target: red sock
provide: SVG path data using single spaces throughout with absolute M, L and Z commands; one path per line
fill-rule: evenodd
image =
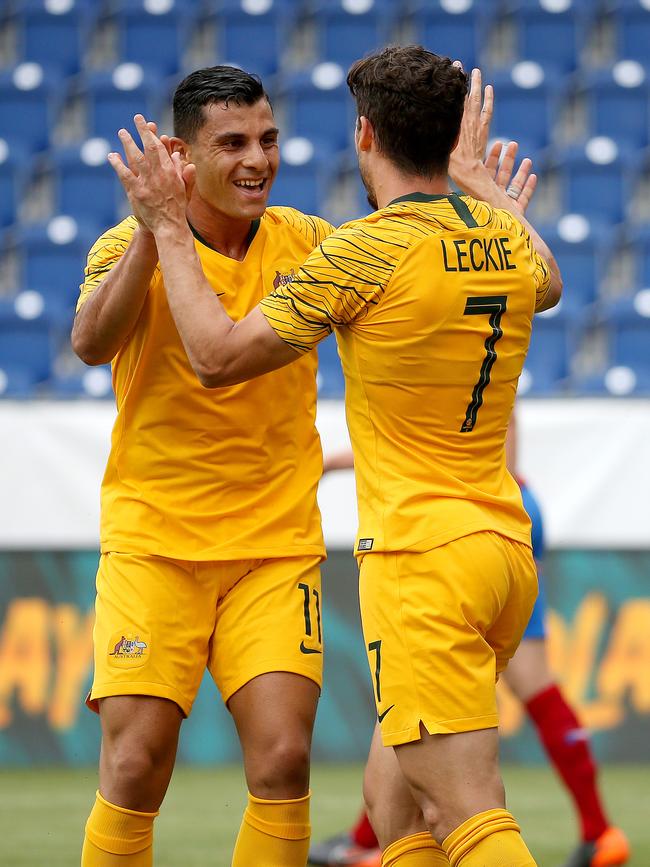
M 584 841 L 594 841 L 605 831 L 609 824 L 604 813 L 597 787 L 597 769 L 591 753 L 588 735 L 556 686 L 552 685 L 534 696 L 526 705 L 528 713 L 537 728 L 539 737 L 549 757 L 571 794 L 580 818 L 582 837 Z
M 378 842 L 367 815 L 364 810 L 359 818 L 358 822 L 351 831 L 351 837 L 357 845 L 363 848 L 371 849 L 378 848 Z

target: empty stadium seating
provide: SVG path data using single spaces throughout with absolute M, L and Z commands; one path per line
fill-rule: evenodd
M 216 17 L 215 44 L 216 59 L 223 63 L 232 63 L 251 72 L 264 76 L 276 73 L 287 59 L 290 53 L 290 43 L 291 29 L 294 22 L 296 5 L 284 0 L 221 0 L 217 7 Z
M 346 68 L 359 57 L 391 41 L 397 5 L 389 0 L 320 0 L 313 8 L 313 20 L 316 27 L 317 54 L 320 59 L 338 63 Z
M 462 59 L 466 69 L 480 62 L 497 93 L 492 136 L 521 141 L 521 155 L 533 155 L 542 187 L 533 205 L 564 274 L 565 293 L 560 312 L 537 321 L 521 389 L 532 395 L 557 393 L 650 394 L 650 376 L 641 350 L 650 343 L 650 317 L 638 311 L 640 292 L 650 286 L 650 214 L 644 193 L 650 183 L 650 6 L 646 0 L 345 0 L 15 0 L 0 7 L 0 24 L 5 48 L 0 69 L 0 245 L 12 267 L 0 271 L 0 394 L 30 396 L 48 391 L 69 396 L 103 394 L 105 370 L 89 386 L 80 370 L 54 364 L 69 326 L 87 249 L 99 232 L 122 217 L 128 205 L 105 157 L 121 126 L 131 127 L 136 111 L 168 125 L 170 95 L 180 76 L 202 64 L 233 63 L 263 76 L 280 124 L 283 162 L 270 201 L 340 220 L 368 212 L 352 146 L 355 111 L 345 80 L 349 62 L 384 42 L 415 40 L 436 51 Z M 343 382 L 332 338 L 321 347 L 320 394 L 341 397 Z M 592 362 L 584 347 L 604 332 L 606 361 Z M 622 261 L 621 279 L 608 277 L 615 259 Z

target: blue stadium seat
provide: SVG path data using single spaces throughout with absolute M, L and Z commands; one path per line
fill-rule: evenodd
M 390 42 L 395 21 L 396 5 L 392 0 L 322 0 L 313 8 L 313 19 L 316 25 L 317 55 L 320 60 L 335 62 L 347 69 L 359 57 Z
M 547 67 L 553 67 L 564 72 L 573 71 L 579 63 L 594 17 L 594 4 L 585 0 L 564 0 L 564 2 L 548 2 L 548 0 L 512 0 L 507 7 L 512 14 L 512 20 L 515 30 L 516 56 L 521 59 L 535 61 Z
M 327 139 L 333 149 L 344 149 L 350 145 L 353 140 L 355 115 L 353 102 L 345 81 L 345 73 L 341 65 L 330 63 L 321 63 L 308 70 L 299 72 L 286 76 L 284 86 L 286 112 L 287 116 L 287 132 L 295 136 L 303 136 L 312 140 Z
M 557 261 L 563 278 L 562 309 L 571 313 L 583 312 L 597 301 L 601 282 L 605 274 L 615 241 L 608 226 L 577 214 L 566 214 L 555 224 L 540 229 L 543 238 L 547 242 Z
M 610 138 L 596 137 L 582 146 L 570 147 L 556 158 L 564 211 L 581 213 L 587 216 L 616 223 L 624 220 L 634 188 L 634 181 L 636 174 L 630 154 L 617 146 Z
M 22 63 L 12 68 L 0 71 L 0 137 L 21 142 L 24 149 L 34 152 L 47 148 L 51 141 L 52 130 L 62 103 L 64 91 L 59 73 L 52 69 L 48 70 L 36 63 Z
M 634 228 L 628 231 L 626 240 L 633 259 L 634 271 L 633 284 L 638 287 L 650 287 L 650 225 L 645 225 Z
M 17 313 L 13 301 L 3 299 L 0 303 L 0 367 L 11 386 L 28 395 L 33 386 L 46 380 L 50 376 L 55 350 L 55 343 L 48 316 L 44 312 L 38 313 L 31 318 L 26 318 Z
M 485 15 L 485 7 L 480 0 L 421 0 L 417 0 L 412 7 L 411 21 L 414 31 L 414 40 L 435 53 L 461 60 L 465 69 L 469 70 L 480 63 L 481 53 L 485 48 L 489 33 L 489 29 L 495 17 Z
M 549 144 L 557 117 L 559 104 L 563 93 L 563 78 L 553 70 L 545 69 L 537 62 L 520 62 L 508 70 L 498 71 L 485 79 L 485 83 L 493 83 L 495 90 L 494 116 L 491 133 L 494 138 L 524 142 L 536 148 L 541 148 Z
M 577 346 L 577 333 L 575 319 L 559 307 L 535 316 L 530 346 L 521 378 L 519 389 L 521 394 L 542 395 L 560 391 L 566 387 L 569 378 L 571 361 Z
M 5 139 L 0 139 L 0 228 L 14 223 L 18 218 L 20 205 L 30 176 L 31 160 L 19 143 L 6 141 Z
M 610 69 L 593 71 L 583 76 L 582 83 L 582 91 L 585 97 L 588 119 L 588 128 L 590 135 L 606 135 L 621 143 L 637 147 L 645 147 L 650 141 L 650 72 L 636 61 L 620 61 Z M 650 62 L 650 47 L 647 58 Z
M 52 151 L 49 158 L 54 190 L 54 209 L 56 213 L 69 215 L 80 221 L 89 221 L 101 225 L 111 225 L 118 222 L 120 209 L 126 200 L 119 182 L 114 171 L 107 161 L 106 156 L 112 148 L 106 139 L 89 139 L 81 145 Z
M 320 343 L 318 347 L 318 367 L 317 380 L 319 397 L 327 399 L 343 399 L 345 392 L 345 383 L 335 336 L 331 335 Z
M 299 137 L 285 140 L 281 146 L 281 162 L 279 171 L 271 191 L 270 204 L 290 206 L 308 214 L 323 215 L 326 200 L 331 190 L 337 166 L 329 148 Z
M 647 64 L 649 59 L 650 31 L 650 8 L 645 0 L 614 0 L 614 24 L 616 36 L 616 48 L 618 57 L 626 59 L 634 59 Z
M 117 39 L 118 57 L 120 61 L 137 63 L 146 68 L 154 69 L 163 74 L 172 74 L 178 72 L 183 66 L 183 61 L 197 17 L 196 5 L 176 0 L 121 0 L 113 9 L 117 28 Z
M 277 72 L 290 52 L 290 39 L 292 26 L 295 20 L 295 5 L 286 0 L 221 0 L 218 6 L 215 49 L 219 63 L 232 63 L 248 71 L 263 77 Z
M 152 71 L 146 70 L 138 64 L 124 63 L 109 71 L 94 72 L 87 75 L 82 85 L 87 105 L 87 119 L 88 135 L 107 139 L 110 142 L 117 142 L 117 131 L 122 127 L 126 128 L 138 139 L 133 122 L 134 113 L 142 113 L 149 119 L 159 120 L 157 114 L 161 107 L 162 97 L 168 95 L 164 86 L 162 95 L 158 79 Z
M 58 216 L 46 224 L 27 226 L 15 233 L 16 250 L 19 258 L 19 284 L 21 289 L 39 294 L 43 300 L 45 310 L 54 321 L 60 321 L 64 326 L 71 323 L 73 313 L 79 294 L 79 286 L 82 281 L 87 253 L 102 230 L 89 227 L 81 228 L 69 217 Z
M 608 328 L 610 354 L 609 358 L 611 365 L 621 365 L 650 375 L 650 289 L 642 289 L 632 298 L 621 299 L 608 305 L 604 313 Z
M 112 388 L 111 369 L 110 365 L 101 365 L 82 369 L 72 373 L 59 374 L 55 372 L 49 384 L 55 396 L 59 398 L 71 398 L 98 399 L 113 398 L 114 394 Z
M 83 0 L 61 0 L 57 3 L 50 0 L 22 0 L 15 10 L 12 17 L 16 26 L 17 36 L 17 57 L 23 61 L 33 61 L 45 66 L 55 68 L 66 74 L 73 74 L 79 71 L 90 41 L 93 27 L 97 19 L 98 4 Z

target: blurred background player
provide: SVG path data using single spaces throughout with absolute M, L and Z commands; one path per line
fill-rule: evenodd
M 315 494 L 322 469 L 320 443 L 315 429 L 316 359 L 311 358 L 257 381 L 212 393 L 202 388 L 190 365 L 168 307 L 155 242 L 133 201 L 133 215 L 100 237 L 91 250 L 72 335 L 74 350 L 88 364 L 112 363 L 118 414 L 102 489 L 101 558 L 97 579 L 94 679 L 88 705 L 100 714 L 102 733 L 99 791 L 86 828 L 82 867 L 148 867 L 152 864 L 153 824 L 171 778 L 181 723 L 189 713 L 207 667 L 235 721 L 242 748 L 249 795 L 232 862 L 237 867 L 305 867 L 309 835 L 309 752 L 322 674 L 319 563 L 325 555 Z M 195 71 L 180 83 L 174 95 L 174 134 L 164 145 L 191 158 L 197 178 L 187 205 L 186 226 L 214 293 L 218 291 L 231 315 L 241 318 L 332 230 L 329 223 L 288 208 L 265 209 L 278 166 L 278 132 L 270 103 L 259 79 L 232 67 L 219 66 Z M 142 168 L 137 151 L 121 130 L 127 161 L 137 174 Z
M 524 507 L 531 518 L 533 552 L 538 569 L 539 593 L 532 615 L 519 647 L 501 677 L 524 706 L 551 763 L 564 783 L 574 803 L 581 834 L 581 842 L 563 867 L 608 867 L 625 864 L 630 856 L 629 845 L 622 831 L 611 825 L 605 812 L 597 783 L 597 768 L 590 748 L 588 734 L 565 699 L 548 667 L 545 624 L 546 601 L 542 565 L 544 553 L 544 533 L 542 516 L 538 503 L 529 487 L 517 472 L 517 425 L 513 414 L 506 442 L 507 466 L 520 485 Z M 350 831 L 311 846 L 309 863 L 323 867 L 381 867 L 381 850 L 367 815 L 364 810 Z M 351 449 L 324 456 L 324 472 L 353 468 L 353 457 Z

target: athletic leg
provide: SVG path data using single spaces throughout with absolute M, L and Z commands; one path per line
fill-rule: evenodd
M 573 856 L 576 866 L 590 863 L 598 846 L 602 865 L 625 863 L 629 855 L 629 844 L 619 829 L 611 827 L 603 807 L 597 781 L 597 766 L 591 751 L 588 732 L 583 728 L 574 711 L 566 701 L 554 680 L 547 663 L 546 644 L 544 637 L 530 638 L 525 637 L 503 675 L 509 687 L 525 706 L 549 759 L 571 795 L 579 818 L 582 844 Z
M 243 752 L 249 800 L 234 852 L 233 867 L 247 867 L 254 863 L 258 867 L 302 867 L 306 864 L 310 837 L 309 810 L 309 764 L 312 732 L 320 690 L 317 684 L 305 677 L 285 672 L 275 672 L 256 677 L 234 694 L 228 704 L 237 728 Z
M 209 664 L 209 668 L 234 719 L 241 740 L 250 799 L 241 826 L 232 863 L 237 867 L 305 867 L 309 843 L 309 757 L 313 725 L 322 677 L 322 638 L 320 574 L 317 557 L 256 561 L 246 575 L 234 583 L 219 602 Z
M 152 863 L 153 823 L 168 787 L 174 764 L 180 727 L 183 716 L 179 706 L 166 699 L 144 696 L 114 696 L 99 700 L 102 731 L 99 792 L 87 823 L 81 867 L 149 867 Z
M 203 584 L 195 564 L 137 555 L 103 554 L 97 578 L 96 622 L 94 633 L 94 680 L 88 705 L 99 712 L 102 730 L 99 791 L 87 824 L 82 860 L 83 867 L 149 867 L 152 862 L 153 820 L 164 797 L 174 765 L 181 720 L 189 713 L 206 665 L 210 637 L 213 632 L 218 588 L 208 576 Z
M 421 554 L 366 555 L 361 566 L 361 595 L 363 624 L 384 745 L 394 746 L 398 761 L 433 839 L 440 841 L 452 866 L 506 865 L 516 867 L 534 864 L 513 817 L 505 810 L 503 786 L 499 772 L 495 678 L 515 650 L 530 613 L 537 585 L 529 548 L 490 533 L 480 533 Z M 398 852 L 395 865 L 407 864 Z

